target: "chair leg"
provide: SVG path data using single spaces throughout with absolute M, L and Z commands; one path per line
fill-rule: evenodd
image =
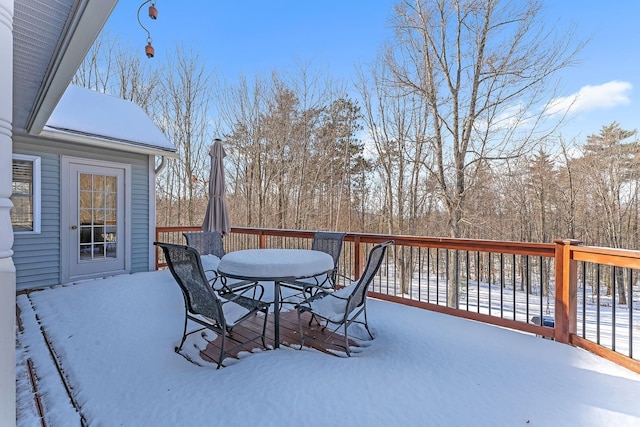
M 367 331 L 371 339 L 374 339 L 374 337 L 371 332 L 368 326 L 367 314 L 366 310 L 366 306 L 365 305 L 364 314 L 364 324 L 365 328 Z
M 184 322 L 183 333 L 181 341 L 179 346 L 177 347 L 175 347 L 175 352 L 179 353 L 182 349 L 184 343 L 186 339 L 186 332 L 187 324 L 188 318 L 187 320 L 186 309 L 185 311 L 185 318 Z
M 301 311 L 299 310 L 297 310 L 298 321 L 299 325 L 300 340 L 300 348 L 301 350 L 304 344 L 304 339 L 302 323 L 301 315 Z
M 323 326 L 322 324 L 315 315 L 316 314 L 311 314 L 311 317 L 308 323 L 308 326 L 311 326 L 314 319 L 316 322 L 319 326 Z M 322 330 L 323 330 L 327 327 L 325 325 Z
M 268 307 L 264 312 L 264 318 L 262 336 L 261 338 L 263 347 L 265 349 L 267 348 L 265 339 L 267 322 L 268 316 Z
M 221 347 L 220 354 L 218 362 L 217 367 L 216 369 L 220 369 L 221 365 L 222 367 L 222 362 L 224 354 L 225 340 L 226 336 L 226 332 L 223 330 L 222 334 Z
M 348 335 L 347 331 L 348 327 L 348 322 L 345 321 L 344 326 L 345 345 L 345 349 L 348 356 L 350 357 L 350 353 Z

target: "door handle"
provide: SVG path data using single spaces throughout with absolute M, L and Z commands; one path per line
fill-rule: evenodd
M 78 228 L 76 227 L 78 226 L 75 225 L 71 226 L 72 231 L 73 230 L 76 230 Z

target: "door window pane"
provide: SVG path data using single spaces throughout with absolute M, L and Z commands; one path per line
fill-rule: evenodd
M 81 222 L 80 227 L 79 257 L 81 261 L 94 261 L 117 257 L 117 176 L 80 173 L 80 204 L 79 217 Z
M 81 191 L 88 191 L 92 190 L 92 175 L 88 174 L 80 174 L 80 182 L 79 186 Z
M 117 180 L 115 176 L 107 176 L 106 179 L 106 191 L 110 193 L 116 193 L 117 191 Z

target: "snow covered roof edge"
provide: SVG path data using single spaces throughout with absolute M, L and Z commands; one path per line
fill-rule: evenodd
M 70 84 L 44 127 L 43 135 L 59 138 L 72 136 L 76 139 L 83 139 L 96 142 L 96 145 L 115 144 L 120 149 L 124 151 L 149 152 L 149 154 L 174 154 L 177 148 L 166 137 L 141 107 L 133 102 Z

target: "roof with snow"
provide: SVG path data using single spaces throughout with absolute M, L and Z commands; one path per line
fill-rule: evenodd
M 176 149 L 141 107 L 134 103 L 126 100 L 77 86 L 70 85 L 65 92 L 46 124 L 41 134 L 52 138 L 70 140 L 81 143 L 108 147 L 124 151 L 158 155 L 175 155 Z

